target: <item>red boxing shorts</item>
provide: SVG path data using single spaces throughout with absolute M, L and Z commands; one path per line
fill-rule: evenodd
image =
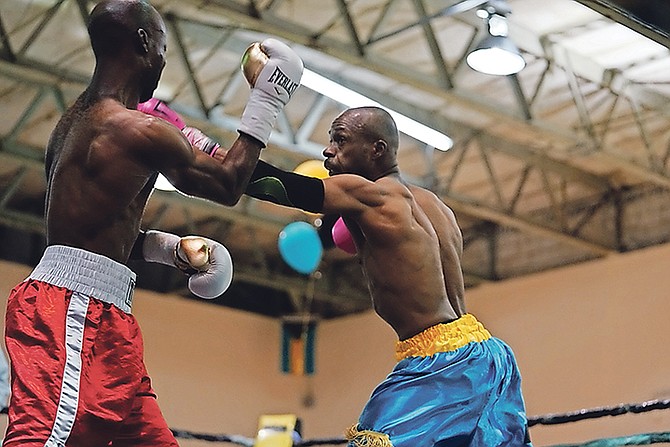
M 6 315 L 5 338 L 11 365 L 12 391 L 9 409 L 9 420 L 3 447 L 46 447 L 129 447 L 133 446 L 172 447 L 178 446 L 159 409 L 143 359 L 143 340 L 136 320 L 130 313 L 136 275 L 125 266 L 103 256 L 79 249 L 63 246 L 49 246 L 29 278 L 15 287 L 9 296 Z

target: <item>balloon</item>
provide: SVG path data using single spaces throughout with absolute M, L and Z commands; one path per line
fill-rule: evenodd
M 328 170 L 323 166 L 323 160 L 308 160 L 298 165 L 293 172 L 307 176 L 315 177 L 321 179 L 323 179 L 329 176 Z
M 316 230 L 311 224 L 301 221 L 288 224 L 280 233 L 278 240 L 278 246 L 280 253 L 287 264 L 295 270 L 303 274 L 310 274 L 314 272 L 320 263 L 323 252 L 323 246 Z

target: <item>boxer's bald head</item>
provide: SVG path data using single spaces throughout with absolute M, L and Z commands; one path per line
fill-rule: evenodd
M 140 101 L 149 99 L 159 80 L 165 63 L 165 55 L 167 39 L 165 24 L 157 10 L 146 0 L 103 0 L 95 6 L 91 13 L 88 26 L 88 30 L 92 47 L 98 63 L 109 61 L 119 61 L 130 70 L 136 70 L 139 83 L 142 91 Z
M 330 132 L 331 136 L 331 144 L 324 150 L 323 154 L 327 159 L 325 163 L 331 174 L 344 173 L 354 173 L 373 180 L 397 169 L 397 154 L 399 142 L 399 136 L 395 121 L 387 111 L 379 107 L 369 106 L 347 109 L 332 121 Z
M 104 0 L 97 4 L 91 13 L 88 26 L 88 30 L 94 52 L 98 54 L 105 54 L 111 52 L 121 51 L 124 45 L 131 44 L 139 29 L 145 30 L 154 39 L 154 33 L 165 34 L 165 27 L 162 19 L 156 10 L 145 0 Z

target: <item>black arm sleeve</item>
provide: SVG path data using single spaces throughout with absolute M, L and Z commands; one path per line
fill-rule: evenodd
M 324 249 L 329 249 L 335 247 L 335 243 L 333 239 L 332 232 L 333 227 L 335 223 L 340 217 L 338 214 L 326 214 L 321 218 L 322 224 L 318 228 L 317 232 L 322 243 Z
M 319 213 L 323 210 L 324 194 L 324 185 L 322 180 L 318 178 L 305 176 L 291 172 L 284 171 L 263 161 L 259 160 L 245 191 L 247 195 L 261 200 L 268 201 L 281 205 L 296 208 L 315 213 Z
M 143 246 L 146 235 L 145 231 L 140 230 L 137 238 L 132 248 L 129 259 L 132 260 L 144 260 L 143 250 Z

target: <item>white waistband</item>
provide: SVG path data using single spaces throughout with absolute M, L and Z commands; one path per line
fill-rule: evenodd
M 124 311 L 130 314 L 136 274 L 126 266 L 104 256 L 80 249 L 61 245 L 55 245 L 47 247 L 39 263 L 28 277 L 31 279 L 41 281 L 77 292 L 113 304 Z

